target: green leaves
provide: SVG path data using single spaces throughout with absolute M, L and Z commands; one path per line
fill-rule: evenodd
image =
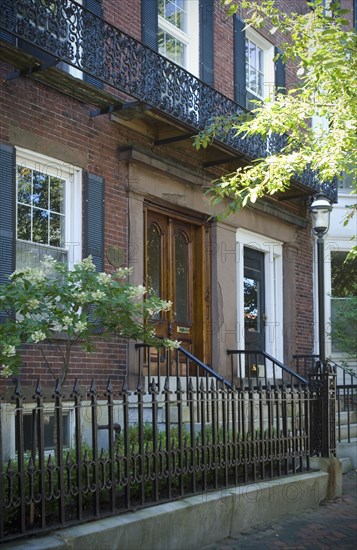
M 345 172 L 353 174 L 353 184 L 357 189 L 357 88 L 356 84 L 357 64 L 357 34 L 352 30 L 346 30 L 345 10 L 341 10 L 337 2 L 332 2 L 327 12 L 321 0 L 309 3 L 311 10 L 304 14 L 286 13 L 276 8 L 273 0 L 256 1 L 252 0 L 242 0 L 240 6 L 247 12 L 246 25 L 258 27 L 262 24 L 285 41 L 279 43 L 290 71 L 295 70 L 299 85 L 284 94 L 278 94 L 257 105 L 252 116 L 240 117 L 235 120 L 215 119 L 195 140 L 196 149 L 207 146 L 225 132 L 232 132 L 244 136 L 261 136 L 268 141 L 271 134 L 286 135 L 286 145 L 282 150 L 244 167 L 212 184 L 209 191 L 212 197 L 211 202 L 212 206 L 223 205 L 225 215 L 256 201 L 261 197 L 283 191 L 290 186 L 291 178 L 302 173 L 307 168 L 314 170 L 321 181 L 329 181 Z M 232 3 L 223 1 L 222 5 L 232 7 Z
M 73 345 L 79 342 L 86 351 L 92 351 L 99 336 L 103 338 L 119 336 L 139 340 L 154 346 L 176 346 L 175 342 L 159 340 L 153 331 L 145 322 L 150 316 L 170 308 L 171 304 L 149 294 L 142 285 L 134 286 L 126 282 L 131 270 L 121 268 L 112 274 L 98 273 L 90 257 L 75 265 L 72 271 L 66 265 L 48 256 L 38 269 L 28 268 L 16 271 L 11 275 L 9 283 L 1 287 L 0 310 L 15 311 L 17 316 L 9 316 L 4 324 L 0 324 L 0 364 L 3 376 L 8 376 L 17 371 L 21 362 L 19 347 L 26 342 L 39 346 L 48 368 L 55 378 L 59 376 L 63 384 L 70 367 L 71 355 Z M 53 346 L 59 351 L 62 358 L 62 368 L 60 374 L 55 374 L 42 344 Z

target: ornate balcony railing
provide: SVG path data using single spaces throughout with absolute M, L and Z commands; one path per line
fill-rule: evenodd
M 147 104 L 196 131 L 202 130 L 217 117 L 235 115 L 245 112 L 239 105 L 182 68 L 105 21 L 72 0 L 0 0 L 0 30 L 31 45 L 80 71 L 129 96 Z M 267 155 L 267 149 L 279 148 L 284 144 L 285 136 L 274 136 L 267 147 L 267 141 L 258 136 L 243 137 L 237 135 L 232 131 L 218 139 L 224 144 L 237 151 L 237 155 L 251 159 L 261 158 Z M 306 171 L 301 179 L 301 183 L 313 190 L 320 191 L 321 185 L 310 171 Z M 324 184 L 324 191 L 331 200 L 337 200 L 337 186 L 334 182 Z

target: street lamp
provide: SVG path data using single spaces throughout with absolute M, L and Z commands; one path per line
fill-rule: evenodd
M 328 200 L 324 195 L 319 194 L 314 200 L 310 208 L 312 216 L 312 228 L 314 233 L 317 237 L 317 253 L 318 275 L 318 304 L 319 332 L 319 357 L 322 364 L 324 365 L 326 361 L 325 348 L 325 318 L 324 265 L 324 236 L 327 232 L 329 228 L 330 218 L 330 214 L 332 210 L 332 206 Z

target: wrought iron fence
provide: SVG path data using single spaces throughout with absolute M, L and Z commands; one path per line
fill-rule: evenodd
M 76 383 L 70 398 L 65 398 L 59 385 L 55 388 L 52 400 L 46 400 L 39 383 L 31 399 L 26 399 L 18 382 L 11 403 L 1 402 L 0 435 L 0 540 L 6 540 L 115 514 L 195 494 L 286 475 L 300 473 L 309 468 L 311 409 L 316 397 L 305 387 L 272 386 L 243 389 L 231 388 L 212 377 L 183 378 L 167 376 L 159 391 L 157 381 L 152 380 L 146 393 L 140 381 L 132 393 L 124 383 L 122 388 L 114 388 L 109 380 L 105 394 L 99 395 L 93 382 L 88 392 L 82 392 Z
M 351 443 L 357 441 L 357 377 L 354 370 L 345 366 L 338 364 L 330 359 L 328 359 L 327 364 L 329 371 L 333 370 L 335 374 L 335 386 L 334 390 L 335 398 L 333 401 L 334 411 L 330 413 L 330 420 L 335 428 L 335 436 L 334 447 L 337 443 L 346 442 Z M 303 373 L 306 378 L 314 380 L 318 379 L 321 386 L 321 366 L 317 355 L 295 355 L 296 369 L 299 373 Z
M 343 442 L 353 443 L 351 442 L 357 443 L 357 377 L 354 371 L 346 367 L 331 361 L 330 362 L 336 370 L 337 374 L 336 391 L 336 402 L 337 406 L 336 419 L 337 427 L 336 436 L 339 443 Z
M 297 354 L 292 356 L 295 363 L 295 368 L 296 372 L 308 379 L 310 374 L 312 374 L 319 359 L 319 355 L 315 354 L 311 355 L 312 354 Z
M 47 64 L 50 53 L 51 64 L 62 62 L 124 93 L 128 99 L 133 98 L 145 103 L 199 132 L 220 117 L 233 117 L 246 112 L 239 105 L 181 67 L 84 8 L 72 0 L 53 0 L 49 2 L 38 0 L 2 0 L 0 4 L 0 29 L 4 38 L 4 33 L 36 48 L 41 61 L 41 52 L 46 55 Z M 217 139 L 237 151 L 239 155 L 253 159 L 265 157 L 268 151 L 279 150 L 286 145 L 286 135 L 273 135 L 267 140 L 257 136 L 236 136 L 234 130 L 227 132 L 222 130 L 222 134 L 217 133 Z M 313 172 L 307 169 L 299 178 L 303 184 L 319 192 L 323 186 L 324 193 L 333 201 L 337 200 L 337 182 L 320 182 Z

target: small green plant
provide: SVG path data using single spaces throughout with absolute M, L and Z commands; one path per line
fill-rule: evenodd
M 130 269 L 120 268 L 112 274 L 97 272 L 90 256 L 77 264 L 72 271 L 66 265 L 47 256 L 38 268 L 26 268 L 15 271 L 10 277 L 10 281 L 1 287 L 0 304 L 0 311 L 8 314 L 4 323 L 0 323 L 0 364 L 2 368 L 1 375 L 7 377 L 18 371 L 21 365 L 21 355 L 18 350 L 22 344 L 31 343 L 39 347 L 46 364 L 53 377 L 63 384 L 70 369 L 72 351 L 75 344 L 81 344 L 85 351 L 90 352 L 94 350 L 98 338 L 119 337 L 131 338 L 155 346 L 176 347 L 178 343 L 167 339 L 158 339 L 147 320 L 159 312 L 170 308 L 171 304 L 149 293 L 142 285 L 134 286 L 126 282 Z M 61 374 L 55 373 L 46 354 L 48 344 L 58 350 L 62 361 Z

